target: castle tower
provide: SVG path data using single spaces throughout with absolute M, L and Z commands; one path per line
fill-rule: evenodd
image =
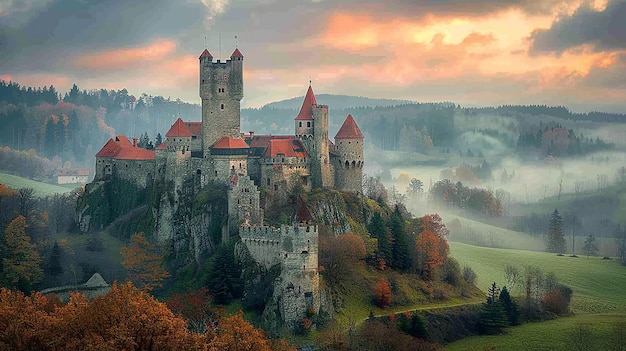
M 178 188 L 182 186 L 182 181 L 189 169 L 191 156 L 191 145 L 192 133 L 186 126 L 182 119 L 178 118 L 166 134 L 165 147 L 165 156 L 166 160 L 165 169 L 165 181 L 174 181 L 175 186 Z
M 309 86 L 308 90 L 299 113 L 295 120 L 295 135 L 302 141 L 310 156 L 310 164 L 312 184 L 313 187 L 328 187 L 333 185 L 333 180 L 331 177 L 328 144 L 328 105 L 318 105 L 311 86 Z
M 236 48 L 229 60 L 213 62 L 213 57 L 206 48 L 199 57 L 200 63 L 200 83 L 199 94 L 202 100 L 202 133 L 203 155 L 205 159 L 210 153 L 209 148 L 223 136 L 240 137 L 240 102 L 243 97 L 243 54 Z
M 335 152 L 339 155 L 337 163 L 335 165 L 335 187 L 341 191 L 362 194 L 362 170 L 364 161 L 363 156 L 363 143 L 364 137 L 350 113 L 341 127 L 335 137 Z

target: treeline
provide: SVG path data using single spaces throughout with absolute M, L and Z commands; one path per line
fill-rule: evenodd
M 595 111 L 584 113 L 578 113 L 572 112 L 567 108 L 563 106 L 533 105 L 503 105 L 496 107 L 463 108 L 467 113 L 474 114 L 485 112 L 497 113 L 509 116 L 517 115 L 548 116 L 556 117 L 571 120 L 588 120 L 596 122 L 608 122 L 621 123 L 626 121 L 626 115 L 619 113 L 611 113 Z
M 57 169 L 63 166 L 58 162 L 53 162 L 45 158 L 38 156 L 35 149 L 31 149 L 27 151 L 13 150 L 9 147 L 0 145 L 0 171 L 13 174 L 17 174 L 23 177 L 31 179 L 38 178 L 44 180 L 50 179 L 54 174 Z
M 605 142 L 598 137 L 594 139 L 590 137 L 585 138 L 582 134 L 577 136 L 573 130 L 564 128 L 560 123 L 552 126 L 537 127 L 534 131 L 532 130 L 524 133 L 520 133 L 517 144 L 518 151 L 522 151 L 535 150 L 540 151 L 542 155 L 559 156 L 574 156 L 612 148 L 613 144 Z
M 94 155 L 104 144 L 108 138 L 116 134 L 121 134 L 134 137 L 144 134 L 151 139 L 156 138 L 158 133 L 165 133 L 179 114 L 185 120 L 201 119 L 200 106 L 155 96 L 143 94 L 137 98 L 124 89 L 118 90 L 82 90 L 75 84 L 69 92 L 61 96 L 53 86 L 41 88 L 22 87 L 18 84 L 0 81 L 0 123 L 3 127 L 0 131 L 0 144 L 19 150 L 35 149 L 38 155 L 52 159 L 58 156 L 62 162 L 69 161 L 80 166 L 91 165 Z
M 429 191 L 429 197 L 432 201 L 446 205 L 450 208 L 457 209 L 467 210 L 490 217 L 499 217 L 503 215 L 503 208 L 502 201 L 498 198 L 490 191 L 486 189 L 474 188 L 469 188 L 459 181 L 454 183 L 448 179 L 444 179 L 435 183 Z

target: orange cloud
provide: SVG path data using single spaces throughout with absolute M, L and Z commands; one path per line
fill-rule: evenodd
M 12 75 L 8 74 L 3 74 L 5 75 L 0 75 L 0 80 L 2 80 L 8 82 L 13 81 L 13 79 Z
M 69 90 L 70 86 L 70 77 L 63 75 L 47 73 L 34 73 L 30 74 L 17 74 L 13 76 L 14 80 L 18 82 L 23 86 L 39 87 L 53 85 L 57 91 Z
M 122 48 L 102 51 L 78 56 L 74 61 L 77 67 L 94 70 L 115 70 L 122 69 L 143 64 L 147 61 L 154 61 L 161 60 L 166 56 L 172 53 L 176 48 L 176 43 L 168 39 L 159 39 L 146 46 L 134 48 Z

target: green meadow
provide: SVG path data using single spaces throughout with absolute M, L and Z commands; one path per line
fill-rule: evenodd
M 59 193 L 60 194 L 69 192 L 75 188 L 75 185 L 69 186 L 63 186 L 51 184 L 40 182 L 17 176 L 4 173 L 0 173 L 0 183 L 4 184 L 8 187 L 12 189 L 29 188 L 34 188 L 35 196 L 42 197 Z

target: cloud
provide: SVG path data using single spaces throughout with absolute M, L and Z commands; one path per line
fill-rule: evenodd
M 609 95 L 611 90 L 623 91 L 626 90 L 626 52 L 611 55 L 602 60 L 595 63 L 591 68 L 589 72 L 582 81 L 583 85 L 606 90 Z
M 121 48 L 101 51 L 93 53 L 82 54 L 73 59 L 76 66 L 83 69 L 107 71 L 112 70 L 129 69 L 137 66 L 144 65 L 148 62 L 160 61 L 173 52 L 176 48 L 176 44 L 173 40 L 167 39 L 159 39 L 146 46 L 131 48 Z
M 208 20 L 212 20 L 215 16 L 220 14 L 223 13 L 228 5 L 229 1 L 227 0 L 200 0 L 206 9 L 207 13 L 207 18 Z
M 586 3 L 582 5 L 570 16 L 565 16 L 558 19 L 547 29 L 536 29 L 530 37 L 532 44 L 530 52 L 534 54 L 548 53 L 550 52 L 561 53 L 569 49 L 583 45 L 590 45 L 597 51 L 626 49 L 626 0 L 612 0 L 604 9 L 599 10 Z
M 9 74 L 0 74 L 0 80 L 7 82 L 13 81 L 13 76 Z

